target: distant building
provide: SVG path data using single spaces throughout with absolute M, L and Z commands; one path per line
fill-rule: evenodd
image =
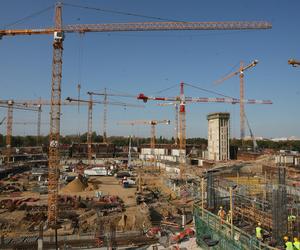
M 230 135 L 230 124 L 229 122 L 230 118 L 230 114 L 228 113 L 212 113 L 207 116 L 208 124 L 208 159 L 210 160 L 221 161 L 225 161 L 230 159 L 229 141 Z

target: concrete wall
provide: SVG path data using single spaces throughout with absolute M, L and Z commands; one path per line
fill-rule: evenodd
M 229 160 L 230 158 L 229 144 L 230 132 L 229 134 L 230 129 L 230 125 L 229 121 L 230 115 L 229 113 L 212 113 L 214 114 L 210 114 L 207 116 L 208 122 L 208 159 L 211 160 L 220 161 Z

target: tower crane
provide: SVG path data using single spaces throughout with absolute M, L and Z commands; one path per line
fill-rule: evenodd
M 217 84 L 219 84 L 230 78 L 234 76 L 239 75 L 240 81 L 240 100 L 244 100 L 245 99 L 244 94 L 244 72 L 249 69 L 256 66 L 258 64 L 258 60 L 255 60 L 246 66 L 244 66 L 244 64 L 241 60 L 239 70 L 229 74 L 221 79 L 220 79 L 214 82 Z M 245 111 L 244 102 L 240 102 L 240 136 L 241 140 L 243 140 L 245 136 Z
M 7 108 L 7 112 L 6 121 L 7 119 L 6 126 L 6 162 L 9 163 L 10 163 L 11 153 L 11 141 L 13 125 L 13 110 L 15 109 L 22 110 L 39 111 L 35 108 L 25 107 L 22 105 L 18 103 L 13 100 L 0 100 L 0 107 L 2 107 Z
M 37 145 L 39 145 L 40 138 L 41 134 L 41 123 L 42 106 L 50 106 L 51 104 L 51 100 L 49 100 L 38 98 L 40 99 L 22 100 L 14 100 L 14 103 L 19 105 L 19 106 L 36 108 L 38 109 L 37 112 L 38 116 L 37 118 L 37 122 L 33 122 L 35 123 L 32 123 L 37 125 Z M 69 106 L 69 105 L 73 106 L 77 104 L 73 103 L 71 103 L 66 101 L 62 101 L 61 100 L 60 105 L 65 106 Z M 48 122 L 47 124 L 49 124 Z
M 295 59 L 289 59 L 288 62 L 288 64 L 292 65 L 294 67 L 300 66 L 300 61 Z
M 170 124 L 170 120 L 132 120 L 130 121 L 124 121 L 118 122 L 118 124 L 129 125 L 133 126 L 136 125 L 150 125 L 151 127 L 151 137 L 150 141 L 151 153 L 154 158 L 154 162 L 156 162 L 155 150 L 156 136 L 156 126 L 159 124 L 164 124 L 168 125 Z
M 107 143 L 107 111 L 108 109 L 107 100 L 106 87 L 104 90 L 105 95 L 104 96 L 103 114 L 103 142 L 106 143 Z
M 186 113 L 185 109 L 186 103 L 206 103 L 210 102 L 219 103 L 227 103 L 234 104 L 242 102 L 249 104 L 272 104 L 272 101 L 268 100 L 255 100 L 251 99 L 249 100 L 245 99 L 241 100 L 234 98 L 217 98 L 195 97 L 186 97 L 184 93 L 184 84 L 182 81 L 180 84 L 180 95 L 175 97 L 159 97 L 147 96 L 142 93 L 138 95 L 137 99 L 144 101 L 145 103 L 149 100 L 159 101 L 176 102 L 179 104 L 179 146 L 180 174 L 180 178 L 182 178 L 184 173 L 185 162 L 186 140 Z
M 51 101 L 50 122 L 50 131 L 48 175 L 48 223 L 50 227 L 55 227 L 57 222 L 58 208 L 57 204 L 58 198 L 58 184 L 59 150 L 60 124 L 60 112 L 62 68 L 62 57 L 64 34 L 67 33 L 78 33 L 82 34 L 88 32 L 115 32 L 138 31 L 150 31 L 173 30 L 234 30 L 257 29 L 269 29 L 272 27 L 271 23 L 263 21 L 261 22 L 178 22 L 152 22 L 120 23 L 98 24 L 84 24 L 62 25 L 62 4 L 58 3 L 55 8 L 55 22 L 54 27 L 34 29 L 18 29 L 0 30 L 0 38 L 4 36 L 29 35 L 54 35 L 53 48 L 52 71 Z
M 102 104 L 118 106 L 129 107 L 135 107 L 139 108 L 144 106 L 140 105 L 137 105 L 120 102 L 106 102 L 93 100 L 93 93 L 91 92 L 86 93 L 89 95 L 89 100 L 77 99 L 76 99 L 69 97 L 66 98 L 66 101 L 71 102 L 80 103 L 84 103 L 88 104 L 88 129 L 87 134 L 88 158 L 88 163 L 89 167 L 91 165 L 92 157 L 92 127 L 93 105 L 96 104 Z
M 106 88 L 104 88 L 104 92 L 89 92 L 90 94 L 99 96 L 103 96 L 103 142 L 106 143 L 107 143 L 107 124 L 108 106 L 108 96 L 126 97 L 129 97 L 136 98 L 136 95 L 128 95 L 118 94 L 108 93 Z

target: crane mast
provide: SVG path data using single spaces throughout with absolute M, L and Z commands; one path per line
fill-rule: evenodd
M 87 139 L 88 161 L 88 165 L 91 166 L 92 156 L 92 123 L 93 105 L 93 101 L 92 94 L 89 93 L 88 113 L 88 126 Z
M 244 103 L 242 102 L 240 102 L 240 138 L 243 140 L 245 136 L 245 110 Z M 239 75 L 240 79 L 240 100 L 244 100 L 245 99 L 244 94 L 244 74 L 243 63 L 241 60 L 240 65 L 240 71 Z
M 9 101 L 8 103 L 7 114 L 7 119 L 6 136 L 6 162 L 9 163 L 10 163 L 11 153 L 11 137 L 12 133 L 13 117 L 13 101 Z
M 218 84 L 219 84 L 228 79 L 234 76 L 239 75 L 240 89 L 240 98 L 241 102 L 239 102 L 240 104 L 240 136 L 241 140 L 243 140 L 245 136 L 245 108 L 243 100 L 245 100 L 244 76 L 244 72 L 249 69 L 257 65 L 258 64 L 258 60 L 255 60 L 251 62 L 251 63 L 244 67 L 244 62 L 242 61 L 241 60 L 239 70 L 232 73 L 231 73 L 223 78 L 216 81 L 214 82 Z
M 39 105 L 38 107 L 38 111 L 37 126 L 37 138 L 36 142 L 37 146 L 38 146 L 40 142 L 41 132 L 41 119 L 42 109 L 41 107 L 43 106 Z
M 107 108 L 108 110 L 107 103 L 107 92 L 105 87 L 104 92 L 104 98 L 103 113 L 103 142 L 106 143 L 107 143 Z
M 174 142 L 177 147 L 178 143 L 178 133 L 179 129 L 178 120 L 178 104 L 176 103 L 174 104 L 175 114 L 175 129 L 174 127 L 175 133 L 175 142 Z
M 180 178 L 182 178 L 184 173 L 185 167 L 186 146 L 186 118 L 185 103 L 184 88 L 184 84 L 182 81 L 180 84 L 180 96 L 179 115 L 179 132 L 180 130 L 179 137 L 179 151 L 180 171 Z
M 55 10 L 55 26 L 56 32 L 54 32 L 53 50 L 52 73 L 51 97 L 50 118 L 50 137 L 49 150 L 48 173 L 48 223 L 50 227 L 54 227 L 57 223 L 58 209 L 58 189 L 59 167 L 60 163 L 59 150 L 60 124 L 61 106 L 60 104 L 61 100 L 61 90 L 62 68 L 63 37 L 62 28 L 62 8 L 61 4 L 57 4 Z

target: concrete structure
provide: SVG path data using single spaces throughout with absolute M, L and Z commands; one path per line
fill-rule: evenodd
M 275 163 L 278 164 L 282 164 L 286 166 L 300 166 L 300 154 L 296 151 L 290 151 L 280 150 L 280 153 L 276 155 L 275 156 Z
M 230 159 L 229 141 L 230 135 L 230 124 L 229 122 L 230 118 L 230 114 L 228 113 L 212 113 L 207 116 L 208 124 L 208 159 L 210 160 L 221 161 L 225 161 Z

